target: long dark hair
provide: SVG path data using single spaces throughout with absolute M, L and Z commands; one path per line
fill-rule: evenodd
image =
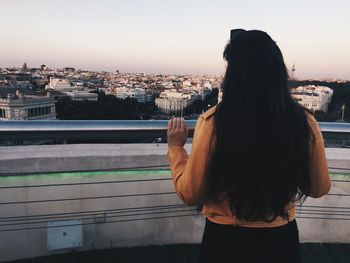
M 251 221 L 271 221 L 280 216 L 287 219 L 286 205 L 291 201 L 303 198 L 310 190 L 309 163 L 309 146 L 311 134 L 305 111 L 291 96 L 287 85 L 288 73 L 280 49 L 267 33 L 258 30 L 246 31 L 242 30 L 233 38 L 232 36 L 224 51 L 223 57 L 227 62 L 227 67 L 222 86 L 223 97 L 221 103 L 217 107 L 214 117 L 214 142 L 210 152 L 206 176 L 207 188 L 207 202 L 220 202 L 228 198 L 232 212 L 240 219 Z

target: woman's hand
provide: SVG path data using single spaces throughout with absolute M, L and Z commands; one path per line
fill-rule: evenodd
M 185 122 L 183 118 L 174 118 L 169 120 L 168 124 L 167 137 L 167 142 L 169 147 L 172 146 L 184 146 L 185 143 L 187 139 L 189 129 Z

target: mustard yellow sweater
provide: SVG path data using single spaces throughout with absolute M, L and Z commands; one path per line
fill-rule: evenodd
M 173 146 L 169 147 L 167 156 L 170 163 L 171 172 L 176 191 L 179 197 L 186 203 L 190 205 L 198 203 L 205 195 L 205 175 L 206 163 L 211 137 L 213 130 L 215 106 L 199 117 L 196 125 L 193 139 L 191 155 L 189 156 L 183 147 L 179 146 Z M 311 188 L 310 196 L 316 198 L 320 197 L 328 193 L 331 185 L 328 170 L 328 166 L 326 158 L 323 139 L 318 124 L 312 115 L 307 112 L 307 117 L 312 131 L 316 139 L 310 143 L 310 158 Z M 281 217 L 276 218 L 273 222 L 250 222 L 238 220 L 229 208 L 229 201 L 227 200 L 217 204 L 205 202 L 202 212 L 210 221 L 220 224 L 228 224 L 252 227 L 274 227 L 283 225 L 289 222 Z M 286 207 L 291 221 L 295 217 L 295 206 L 294 202 L 290 202 Z

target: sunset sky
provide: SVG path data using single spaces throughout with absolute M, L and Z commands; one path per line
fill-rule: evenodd
M 190 74 L 222 74 L 225 66 L 222 57 L 222 51 L 229 37 L 229 31 L 234 28 L 255 29 L 263 30 L 270 34 L 280 47 L 284 55 L 287 66 L 291 68 L 294 60 L 296 67 L 296 76 L 300 78 L 331 78 L 350 79 L 350 0 L 296 0 L 292 1 L 270 0 L 259 1 L 239 0 L 191 0 L 143 0 L 59 0 L 0 0 L 0 15 L 0 67 L 20 66 L 26 61 L 29 67 L 37 67 L 44 64 L 54 68 L 68 66 L 84 69 L 132 72 Z

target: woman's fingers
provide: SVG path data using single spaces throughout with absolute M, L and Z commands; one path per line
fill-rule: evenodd
M 177 118 L 177 130 L 180 131 L 181 131 L 182 122 L 181 118 Z
M 185 143 L 187 138 L 188 132 L 188 128 L 183 118 L 174 118 L 170 120 L 169 119 L 168 126 L 167 137 L 169 146 L 183 146 Z
M 168 122 L 168 133 L 172 131 L 173 127 L 173 119 L 170 119 Z
M 184 131 L 185 127 L 185 122 L 183 118 L 174 118 L 174 123 L 176 123 L 176 128 L 174 129 L 178 132 L 180 132 Z
M 177 128 L 177 118 L 176 117 L 172 119 L 173 123 L 173 130 L 174 132 Z
M 183 118 L 179 118 L 180 120 L 180 128 L 182 131 L 185 127 L 185 123 Z
M 185 132 L 186 134 L 187 126 L 184 119 L 182 118 L 174 118 L 170 120 L 169 119 L 168 126 L 168 133 L 171 132 Z

